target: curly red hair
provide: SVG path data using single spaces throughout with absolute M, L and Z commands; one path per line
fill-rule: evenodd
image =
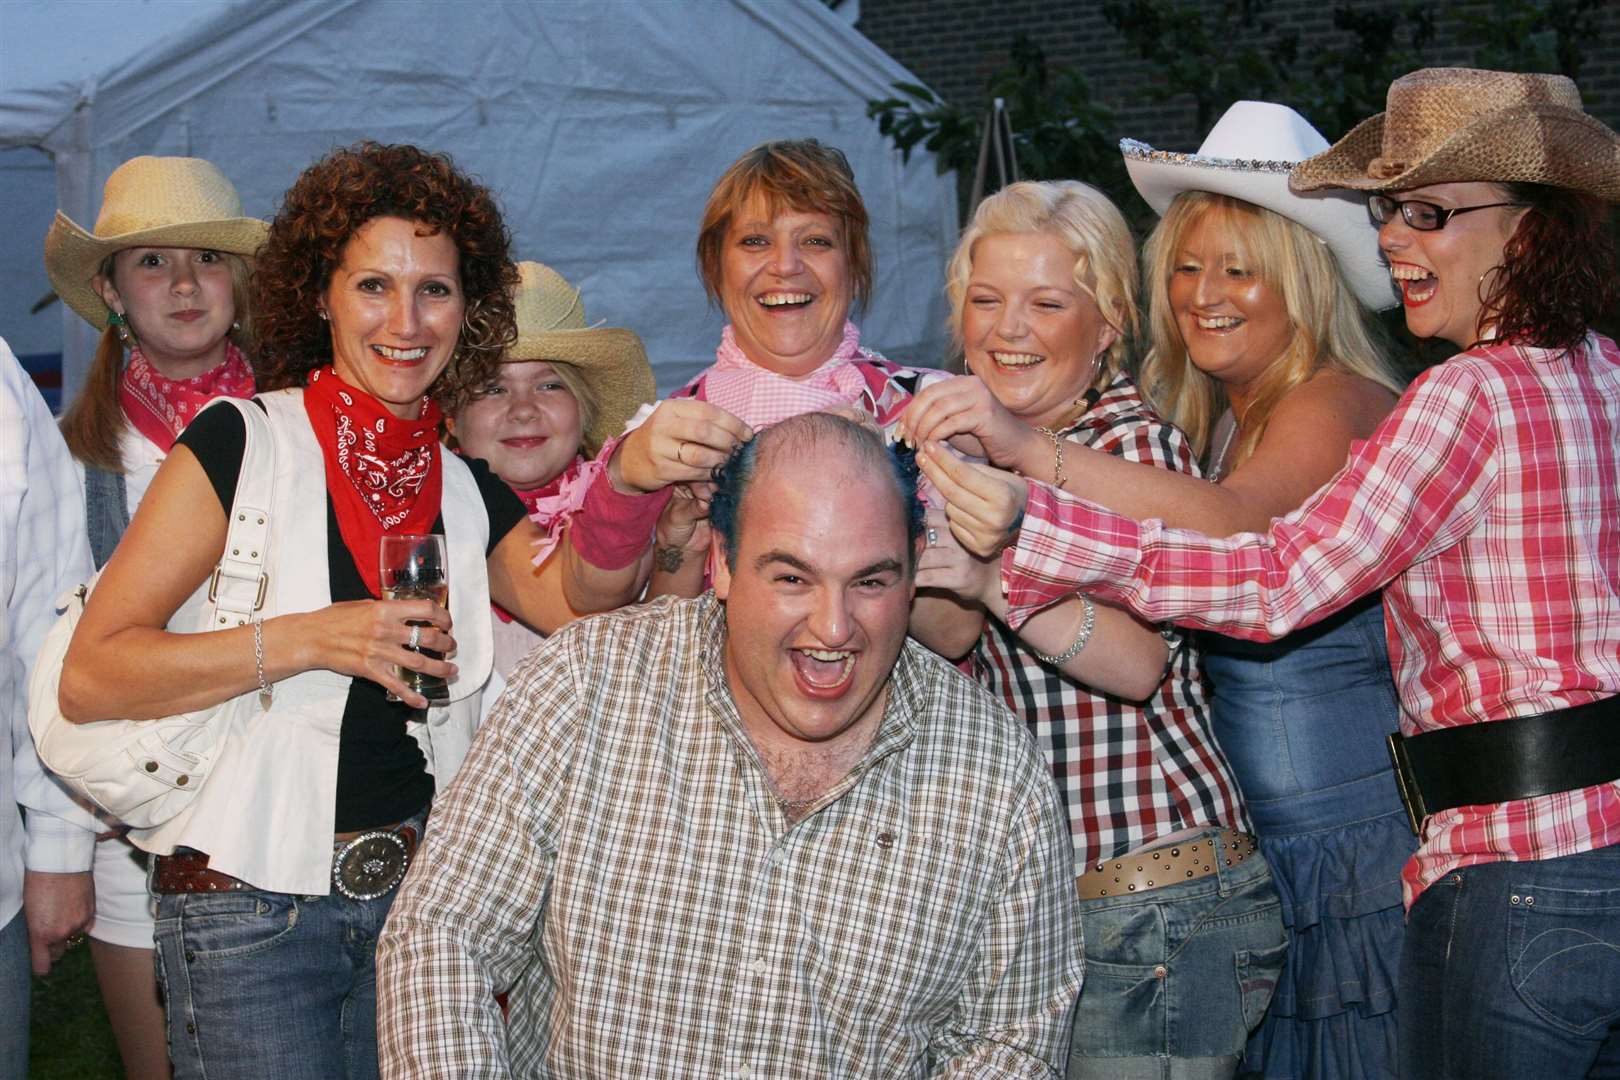
M 257 348 L 253 365 L 260 391 L 306 385 L 309 373 L 333 359 L 329 328 L 319 317 L 319 302 L 350 238 L 367 222 L 377 217 L 397 217 L 421 223 L 435 233 L 445 230 L 457 246 L 466 314 L 452 359 L 428 392 L 447 412 L 459 407 L 469 390 L 488 381 L 516 333 L 512 293 L 519 276 L 510 256 L 510 238 L 492 192 L 455 167 L 449 156 L 408 145 L 387 145 L 368 141 L 335 151 L 306 169 L 288 190 L 257 258 L 252 283 Z
M 1528 207 L 1504 249 L 1503 271 L 1495 275 L 1484 301 L 1485 323 L 1494 320 L 1496 338 L 1567 351 L 1579 345 L 1592 325 L 1613 312 L 1620 290 L 1620 268 L 1617 264 L 1615 242 L 1607 221 L 1608 204 L 1594 197 L 1547 185 L 1511 183 L 1504 185 L 1511 200 Z

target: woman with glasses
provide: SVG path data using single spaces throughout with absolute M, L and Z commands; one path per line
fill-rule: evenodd
M 1584 112 L 1575 85 L 1564 77 L 1436 68 L 1409 74 L 1390 86 L 1388 109 L 1291 173 L 1295 191 L 1341 188 L 1369 191 L 1381 247 L 1413 333 L 1453 342 L 1460 354 L 1424 373 L 1330 483 L 1267 531 L 1217 539 L 1132 519 L 930 447 L 923 464 L 949 502 L 953 528 L 969 547 L 986 555 L 1016 537 L 1001 565 L 1013 622 L 1077 588 L 1126 604 L 1140 615 L 1263 641 L 1324 619 L 1382 585 L 1403 733 L 1392 740 L 1400 784 L 1420 840 L 1403 874 L 1409 919 L 1398 978 L 1401 1075 L 1432 1077 L 1582 1076 L 1620 1066 L 1620 592 L 1620 347 L 1589 327 L 1613 309 L 1620 281 L 1605 205 L 1620 198 L 1620 137 Z

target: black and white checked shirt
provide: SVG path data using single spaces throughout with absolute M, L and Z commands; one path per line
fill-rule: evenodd
M 1082 965 L 1067 832 L 1048 771 L 1027 733 L 988 693 L 909 640 L 896 665 L 884 718 L 865 759 L 801 823 L 788 825 L 741 725 L 723 671 L 724 609 L 710 594 L 693 601 L 668 600 L 577 622 L 551 637 L 519 667 L 458 776 L 435 808 L 424 849 L 402 890 L 378 948 L 379 1030 L 384 1074 L 395 1077 L 874 1077 L 1059 1075 Z M 492 994 L 510 989 L 510 1023 L 504 1025 Z
M 1211 727 L 1196 649 L 1183 633 L 1170 634 L 1170 661 L 1162 685 L 1147 701 L 1139 704 L 1097 692 L 1046 664 L 1012 629 L 991 617 L 973 659 L 976 677 L 1026 722 L 1048 760 L 1071 824 L 1077 875 L 1090 861 L 1113 858 L 1186 827 L 1214 825 L 1248 832 L 1249 827 L 1239 788 Z M 1181 431 L 1158 416 L 1144 401 L 1130 376 L 1120 373 L 1097 401 L 1061 435 L 1088 447 L 1132 460 L 1198 476 L 1195 456 Z

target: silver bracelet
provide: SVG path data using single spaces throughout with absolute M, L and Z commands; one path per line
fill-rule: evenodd
M 1083 616 L 1078 634 L 1073 644 L 1061 654 L 1053 655 L 1045 655 L 1038 651 L 1034 654 L 1044 663 L 1060 666 L 1071 660 L 1081 652 L 1087 645 L 1095 627 L 1095 610 L 1093 604 L 1083 595 L 1078 596 L 1083 606 Z
M 258 690 L 262 706 L 268 708 L 273 698 L 274 689 L 272 684 L 267 681 L 265 673 L 264 656 L 262 632 L 262 618 L 254 617 L 253 624 L 255 666 L 258 683 Z

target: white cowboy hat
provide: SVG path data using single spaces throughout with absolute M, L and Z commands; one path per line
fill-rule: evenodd
M 1131 139 L 1120 141 L 1128 173 L 1141 196 L 1161 216 L 1177 195 L 1187 191 L 1203 191 L 1234 197 L 1275 212 L 1304 226 L 1330 249 L 1355 296 L 1373 310 L 1393 307 L 1398 300 L 1377 246 L 1377 230 L 1369 218 L 1364 197 L 1342 192 L 1295 193 L 1289 189 L 1289 173 L 1297 163 L 1328 148 L 1328 141 L 1298 112 L 1282 104 L 1239 100 L 1226 111 L 1195 153 L 1163 151 Z
M 656 399 L 656 382 L 639 336 L 627 329 L 587 325 L 579 291 L 553 269 L 536 261 L 518 262 L 521 281 L 514 294 L 517 338 L 503 355 L 503 362 L 543 360 L 575 367 L 590 388 L 597 407 L 590 430 L 584 433 L 586 442 L 596 446 L 622 433 L 626 423 L 641 406 Z
M 211 162 L 196 158 L 140 156 L 123 163 L 108 177 L 94 231 L 87 231 L 58 210 L 44 242 L 46 272 L 59 298 L 98 330 L 106 328 L 111 312 L 92 283 L 108 255 L 132 247 L 170 247 L 208 249 L 251 258 L 268 234 L 268 224 L 242 215 L 241 199 L 228 179 Z

